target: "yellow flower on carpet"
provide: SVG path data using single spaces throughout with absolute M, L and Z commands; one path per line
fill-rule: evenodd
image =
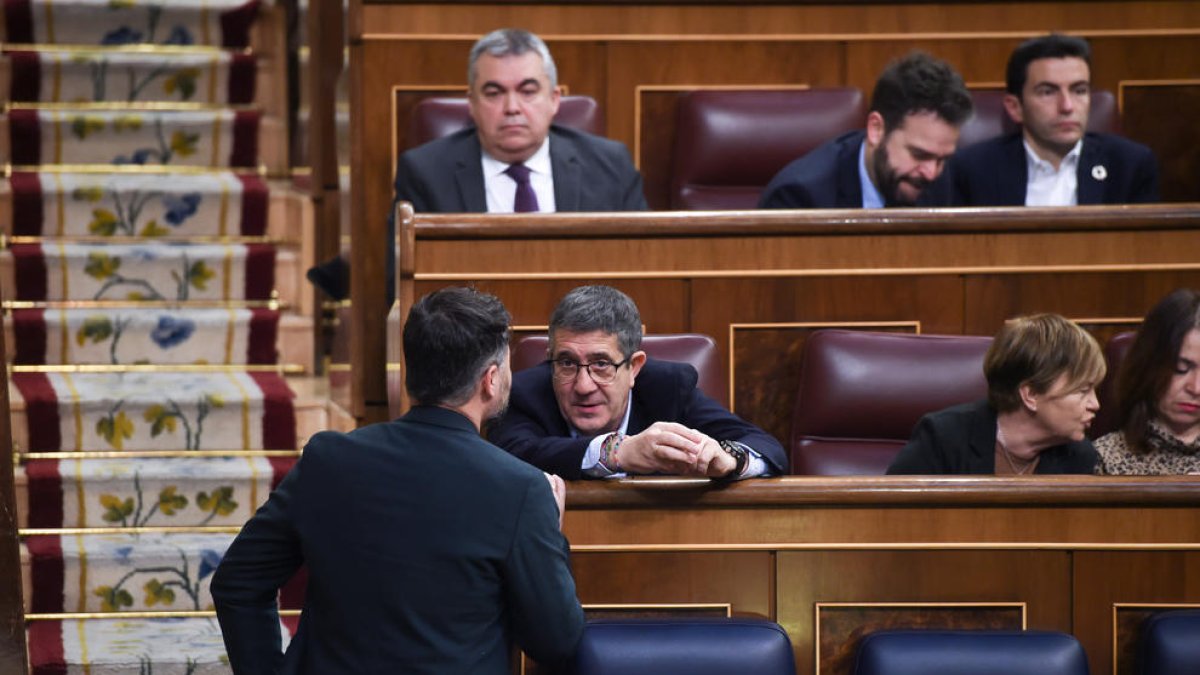
M 104 191 L 102 187 L 98 186 L 76 187 L 72 192 L 72 199 L 79 201 L 96 202 L 101 200 L 104 195 Z
M 101 131 L 105 128 L 105 119 L 95 116 L 79 115 L 70 118 L 71 131 L 73 135 L 82 140 L 87 138 L 91 133 Z
M 184 100 L 189 99 L 194 95 L 196 87 L 196 81 L 200 74 L 200 70 L 196 68 L 184 68 L 175 73 L 164 81 L 163 86 L 165 93 L 169 94 L 173 94 L 178 90 Z
M 96 422 L 96 431 L 102 437 L 116 450 L 123 450 L 123 440 L 132 438 L 135 428 L 133 423 L 123 411 L 119 411 L 114 414 L 102 418 Z
M 214 278 L 216 274 L 204 261 L 197 261 L 191 265 L 188 271 L 188 281 L 191 286 L 199 290 L 206 290 L 208 281 Z
M 89 232 L 96 235 L 103 236 L 113 236 L 119 224 L 118 219 L 114 213 L 106 209 L 94 209 L 92 213 L 94 217 L 88 226 Z
M 109 7 L 117 9 L 127 8 L 131 8 L 135 6 L 137 0 L 109 0 Z
M 170 230 L 159 225 L 156 220 L 150 220 L 143 228 L 139 234 L 139 236 L 147 238 L 160 237 L 170 234 Z
M 203 510 L 207 512 L 223 516 L 233 513 L 238 508 L 238 503 L 232 499 L 233 491 L 233 486 L 222 486 L 214 490 L 211 495 L 205 492 L 199 492 L 196 497 L 196 503 Z
M 195 154 L 197 145 L 199 138 L 199 134 L 190 134 L 178 129 L 172 135 L 170 145 L 171 150 L 181 156 L 186 157 Z
M 152 579 L 142 586 L 146 593 L 145 603 L 149 608 L 157 604 L 170 605 L 174 603 L 175 599 L 174 591 L 170 588 L 165 586 L 157 579 Z
M 125 130 L 136 131 L 142 127 L 143 121 L 142 117 L 137 115 L 121 115 L 114 118 L 112 124 L 114 131 L 120 132 Z
M 87 262 L 84 270 L 86 274 L 98 280 L 102 280 L 112 276 L 118 271 L 121 265 L 121 259 L 100 252 L 89 253 Z
M 113 335 L 113 324 L 109 316 L 99 315 L 86 318 L 83 324 L 76 334 L 76 342 L 81 348 L 90 339 L 92 343 L 97 344 L 105 341 Z
M 135 504 L 134 499 L 130 497 L 123 500 L 116 496 L 109 494 L 102 494 L 99 498 L 100 504 L 106 510 L 102 518 L 107 522 L 123 522 L 133 513 Z
M 165 487 L 160 493 L 158 501 L 159 509 L 164 515 L 171 516 L 175 515 L 176 511 L 186 508 L 188 504 L 188 499 L 182 495 L 176 494 L 177 489 L 175 485 Z
M 224 398 L 219 394 L 206 394 L 205 399 L 212 407 L 217 408 L 222 408 L 225 404 Z
M 146 422 L 151 423 L 151 437 L 158 437 L 164 430 L 170 433 L 175 433 L 177 426 L 177 421 L 176 416 L 167 411 L 163 405 L 155 404 L 148 407 L 143 413 L 143 417 Z
M 123 607 L 130 607 L 134 604 L 132 595 L 123 589 L 115 589 L 109 586 L 99 586 L 92 593 L 102 599 L 101 606 L 102 611 L 109 612 L 119 611 Z

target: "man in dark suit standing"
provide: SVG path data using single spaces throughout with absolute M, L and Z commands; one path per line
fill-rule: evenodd
M 1081 38 L 1053 34 L 1025 41 L 1012 54 L 1007 65 L 1005 107 L 1007 114 L 1022 127 L 1019 132 L 981 142 L 959 152 L 951 161 L 947 174 L 956 206 L 1068 206 L 1080 204 L 1109 204 L 1158 202 L 1158 168 L 1150 148 L 1110 134 L 1086 133 L 1090 106 L 1090 45 Z
M 764 189 L 758 208 L 875 208 L 918 205 L 927 187 L 941 174 L 946 159 L 954 152 L 961 126 L 971 114 L 972 100 L 960 76 L 950 65 L 918 51 L 890 64 L 879 77 L 873 93 L 865 130 L 846 133 L 785 166 Z
M 548 48 L 538 36 L 520 29 L 501 29 L 482 37 L 471 49 L 468 67 L 468 104 L 474 126 L 405 152 L 398 162 L 395 186 L 396 199 L 411 201 L 417 212 L 487 212 L 622 211 L 647 209 L 641 178 L 622 143 L 552 124 L 560 99 L 556 68 Z
M 608 286 L 585 286 L 574 289 L 561 300 L 550 319 L 548 362 L 515 374 L 511 407 L 488 433 L 494 443 L 538 467 L 569 479 L 630 474 L 668 474 L 731 479 L 786 473 L 788 461 L 780 443 L 764 431 L 738 418 L 697 389 L 698 374 L 690 365 L 649 359 L 641 347 L 642 325 L 637 307 L 627 295 Z
M 310 439 L 300 460 L 233 542 L 213 578 L 212 593 L 231 665 L 235 673 L 508 673 L 510 639 L 539 661 L 558 663 L 570 657 L 582 633 L 583 617 L 568 564 L 568 544 L 560 532 L 564 482 L 514 458 L 479 437 L 480 425 L 505 409 L 511 381 L 508 357 L 509 315 L 497 298 L 460 287 L 431 293 L 413 306 L 404 328 L 406 386 L 416 405 L 399 420 L 364 427 L 348 434 L 323 432 Z M 284 654 L 276 602 L 277 591 L 303 563 L 309 569 L 305 603 L 297 632 Z

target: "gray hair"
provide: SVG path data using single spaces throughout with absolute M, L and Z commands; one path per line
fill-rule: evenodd
M 555 63 L 546 44 L 537 35 L 522 29 L 507 28 L 496 30 L 480 38 L 473 46 L 470 51 L 468 67 L 468 87 L 474 88 L 476 76 L 476 65 L 479 58 L 485 54 L 495 57 L 519 56 L 529 52 L 537 53 L 542 59 L 545 72 L 551 88 L 557 87 L 557 73 Z
M 629 296 L 612 287 L 600 285 L 578 287 L 569 292 L 557 305 L 550 319 L 549 336 L 552 344 L 556 330 L 563 329 L 577 334 L 597 331 L 616 336 L 623 356 L 627 358 L 640 349 L 642 340 L 642 322 L 636 305 Z

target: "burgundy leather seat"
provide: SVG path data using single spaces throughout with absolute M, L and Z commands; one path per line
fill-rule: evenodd
M 800 90 L 701 90 L 687 93 L 680 98 L 672 167 L 671 208 L 685 210 L 754 209 L 762 189 L 786 164 L 843 133 L 864 127 L 866 115 L 864 96 L 856 87 Z
M 799 387 L 794 410 L 790 449 L 792 473 L 815 475 L 881 475 L 910 436 L 918 420 L 926 413 L 986 397 L 987 387 L 982 368 L 984 356 L 991 343 L 992 337 L 919 335 L 843 330 L 825 330 L 814 333 L 806 342 Z
M 687 363 L 693 366 L 699 374 L 698 386 L 701 391 L 723 405 L 727 405 L 728 393 L 724 372 L 720 365 L 716 345 L 712 338 L 698 334 L 653 334 L 643 336 L 642 350 L 655 359 Z M 543 334 L 523 337 L 514 347 L 511 356 L 511 367 L 514 372 L 537 365 L 546 359 L 548 338 Z
M 1105 347 L 1105 357 L 1107 364 L 1107 374 L 1097 390 L 1100 408 L 1089 431 L 1089 436 L 1094 439 L 1117 429 L 1119 423 L 1116 402 L 1116 379 L 1120 368 L 1136 336 L 1136 331 L 1127 331 L 1112 336 Z
M 958 147 L 962 148 L 990 138 L 1015 132 L 1019 126 L 1008 116 L 1003 104 L 1005 92 L 1001 90 L 975 90 L 971 92 L 974 108 L 974 113 L 961 129 Z M 1105 90 L 1096 90 L 1091 93 L 1091 104 L 1087 129 L 1092 132 L 1107 133 L 1119 133 L 1119 115 L 1115 97 L 1112 92 Z
M 467 97 L 429 97 L 416 104 L 411 113 L 407 140 L 409 148 L 416 147 L 429 141 L 446 136 L 471 125 Z M 559 109 L 553 123 L 603 136 L 605 124 L 602 112 L 595 100 L 587 96 L 562 96 Z

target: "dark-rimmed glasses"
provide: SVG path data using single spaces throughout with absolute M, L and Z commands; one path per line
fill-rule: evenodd
M 599 385 L 611 384 L 615 379 L 619 368 L 629 362 L 629 357 L 617 363 L 606 359 L 598 359 L 591 362 L 581 363 L 569 358 L 547 359 L 551 365 L 554 379 L 563 382 L 570 382 L 575 380 L 581 368 L 586 369 L 593 381 Z

